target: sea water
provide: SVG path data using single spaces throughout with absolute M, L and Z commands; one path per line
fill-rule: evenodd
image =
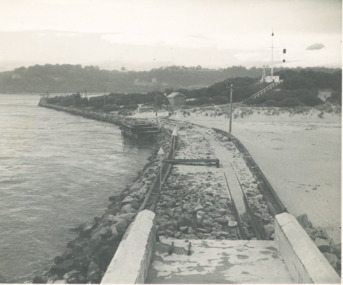
M 151 153 L 151 146 L 143 146 L 123 138 L 118 127 L 111 124 L 88 119 L 49 109 L 38 107 L 39 95 L 16 95 L 0 95 L 0 274 L 12 282 L 23 282 L 30 279 L 35 274 L 40 274 L 52 264 L 53 258 L 63 252 L 67 242 L 73 239 L 77 234 L 70 229 L 104 214 L 108 202 L 108 197 L 121 190 L 133 180 L 139 170 L 143 167 Z

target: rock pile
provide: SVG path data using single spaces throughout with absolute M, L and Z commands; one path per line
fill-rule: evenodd
M 192 125 L 187 125 L 185 124 L 180 128 L 179 133 L 182 138 L 182 143 L 176 155 L 176 159 L 214 159 L 216 158 L 210 144 L 206 139 L 202 133 L 195 129 Z
M 313 241 L 339 275 L 341 275 L 341 243 L 335 244 L 333 240 L 329 237 L 325 229 L 318 227 L 314 227 L 308 219 L 307 215 L 304 214 L 297 217 L 298 222 L 300 223 L 309 236 Z
M 173 168 L 166 184 L 163 188 L 160 199 L 156 209 L 158 230 L 158 234 L 162 236 L 184 239 L 238 239 L 237 224 L 231 209 L 231 201 L 227 192 L 224 188 L 225 182 L 221 172 L 216 168 L 212 168 L 200 166 L 177 166 Z

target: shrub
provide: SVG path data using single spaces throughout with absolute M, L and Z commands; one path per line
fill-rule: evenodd
M 109 105 L 105 105 L 104 110 L 104 111 L 108 112 L 117 111 L 121 108 L 117 105 L 115 104 L 107 104 Z
M 334 91 L 334 93 L 333 91 L 331 97 L 326 100 L 332 103 L 335 103 L 341 105 L 342 105 L 342 93 L 338 91 Z
M 264 104 L 267 106 L 277 106 L 277 101 L 273 99 L 269 99 L 267 100 L 266 100 Z
M 291 107 L 303 105 L 303 104 L 299 99 L 295 98 L 285 98 L 280 102 L 278 103 L 279 107 Z
M 295 91 L 296 97 L 303 103 L 308 106 L 315 106 L 320 104 L 324 102 L 322 100 L 318 98 L 318 92 L 315 90 L 304 89 L 300 89 Z

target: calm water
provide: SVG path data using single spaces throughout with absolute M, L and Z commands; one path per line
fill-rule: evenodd
M 93 217 L 102 215 L 108 204 L 108 197 L 121 190 L 132 180 L 147 161 L 152 149 L 146 146 L 140 146 L 123 138 L 118 128 L 110 124 L 87 119 L 48 109 L 38 107 L 39 96 L 29 95 L 0 95 L 0 274 L 7 279 L 22 282 L 34 274 L 39 274 L 50 265 L 53 258 L 62 253 L 68 241 L 74 238 L 76 234 L 69 230 L 82 223 L 90 221 Z

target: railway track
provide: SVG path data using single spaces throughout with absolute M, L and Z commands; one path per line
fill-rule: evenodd
M 213 129 L 218 133 L 226 137 L 233 142 L 237 149 L 239 150 L 251 172 L 259 183 L 258 189 L 263 196 L 264 201 L 265 201 L 272 216 L 282 213 L 287 211 L 285 207 L 277 195 L 275 191 L 261 170 L 253 159 L 248 151 L 241 143 L 238 139 L 224 131 L 217 129 Z M 234 169 L 236 178 L 240 185 L 241 193 L 245 205 L 246 211 L 244 216 L 244 220 L 248 223 L 257 239 L 267 239 L 267 238 L 263 224 L 256 216 L 253 210 L 248 201 L 248 198 L 243 190 L 242 186 L 235 170 Z M 246 229 L 241 225 L 242 236 L 247 235 Z M 243 216 L 241 214 L 239 218 L 242 225 Z M 213 140 L 217 140 L 219 144 L 220 143 L 217 139 L 211 136 Z M 232 169 L 234 168 L 231 163 Z
M 223 169 L 227 187 L 230 193 L 232 210 L 237 222 L 237 231 L 239 238 L 244 240 L 254 238 L 263 240 L 267 239 L 263 223 L 255 214 L 242 187 L 241 183 L 232 164 L 226 156 L 227 150 L 218 139 L 206 132 L 205 136 L 215 147 L 217 151 L 217 155 L 220 159 L 220 164 Z M 285 207 L 277 196 L 274 190 L 247 150 L 236 138 L 221 130 L 213 129 L 218 133 L 226 137 L 235 144 L 237 148 L 242 154 L 245 161 L 250 170 L 260 183 L 259 189 L 270 211 L 273 216 L 286 211 Z M 178 146 L 177 141 L 177 137 L 172 136 L 171 146 L 168 156 L 162 161 L 162 165 L 155 178 L 139 210 L 140 211 L 146 209 L 153 211 L 155 210 L 161 194 L 161 187 L 166 181 L 171 171 L 176 150 Z
M 216 155 L 221 157 L 221 166 L 223 169 L 227 187 L 230 193 L 231 199 L 232 210 L 238 224 L 238 232 L 241 239 L 245 240 L 253 238 L 262 239 L 266 239 L 263 227 L 256 218 L 253 214 L 253 212 L 247 200 L 241 185 L 240 181 L 232 164 L 230 160 L 227 156 L 227 149 L 223 146 L 219 140 L 212 135 L 206 132 L 206 137 L 212 144 L 216 150 Z
M 247 165 L 252 173 L 261 183 L 259 189 L 263 195 L 273 215 L 276 215 L 287 211 L 286 207 L 285 207 L 275 191 L 257 164 L 243 144 L 235 137 L 231 135 L 224 131 L 217 129 L 213 129 L 217 132 L 225 136 L 234 143 L 236 147 L 242 154 L 245 161 Z

